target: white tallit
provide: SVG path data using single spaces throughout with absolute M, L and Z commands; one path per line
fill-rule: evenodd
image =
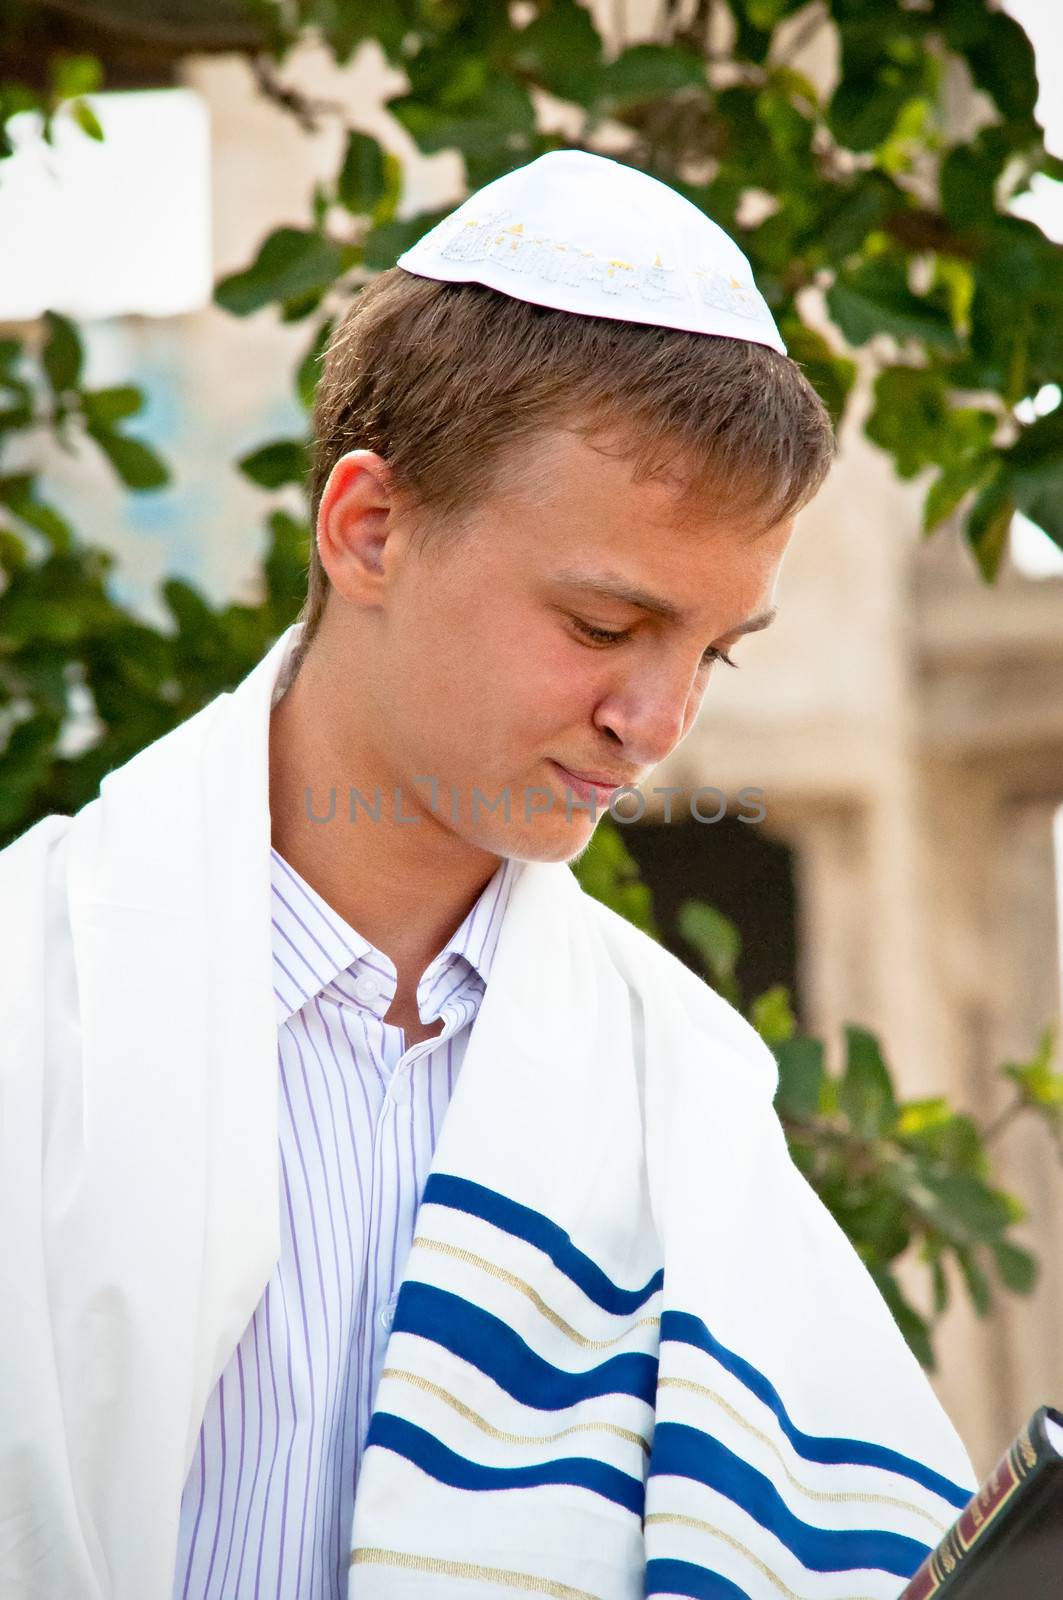
M 567 865 L 530 863 L 520 876 L 434 1161 L 397 1306 L 355 1506 L 350 1591 L 361 1600 L 530 1594 L 627 1600 L 646 1594 L 853 1600 L 893 1598 L 975 1484 L 967 1456 L 849 1244 L 791 1164 L 773 1108 L 774 1060 L 748 1023 L 676 959 L 581 891 Z M 0 1600 L 170 1600 L 181 1494 L 208 1398 L 260 1299 L 279 1255 L 276 1028 L 271 998 L 268 748 L 269 708 L 296 634 L 291 628 L 242 683 L 104 780 L 100 796 L 72 818 L 47 817 L 0 856 L 3 954 L 0 966 Z

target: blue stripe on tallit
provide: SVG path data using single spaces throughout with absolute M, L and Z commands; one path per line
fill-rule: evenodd
M 792 1421 L 777 1390 L 755 1367 L 717 1341 L 699 1318 L 687 1313 L 666 1310 L 661 1317 L 661 1342 L 670 1341 L 691 1345 L 710 1356 L 735 1377 L 773 1412 L 783 1432 L 797 1453 L 807 1460 L 828 1465 L 846 1464 L 873 1467 L 905 1477 L 932 1491 L 959 1509 L 965 1508 L 973 1491 L 961 1487 L 925 1465 L 887 1447 L 849 1438 L 818 1436 L 805 1433 Z
M 617 1393 L 636 1396 L 652 1408 L 656 1397 L 657 1357 L 641 1353 L 620 1353 L 582 1372 L 572 1372 L 556 1367 L 541 1357 L 504 1321 L 464 1298 L 412 1279 L 402 1286 L 395 1312 L 392 1331 L 409 1333 L 434 1342 L 481 1371 L 519 1402 L 540 1410 L 556 1411 L 602 1395 Z
M 475 1182 L 436 1172 L 428 1178 L 422 1204 L 434 1204 L 473 1215 L 541 1250 L 561 1272 L 580 1288 L 592 1302 L 608 1312 L 619 1315 L 635 1313 L 663 1286 L 663 1269 L 657 1271 L 643 1288 L 626 1290 L 615 1284 L 595 1262 L 572 1244 L 570 1237 L 564 1230 L 541 1214 Z
M 902 1578 L 910 1577 L 928 1552 L 928 1546 L 906 1536 L 874 1529 L 826 1530 L 804 1522 L 791 1511 L 771 1481 L 713 1437 L 685 1424 L 657 1423 L 649 1472 L 651 1476 L 678 1476 L 697 1481 L 726 1497 L 782 1542 L 807 1569 L 822 1573 L 874 1568 Z
M 367 1435 L 366 1449 L 377 1446 L 401 1455 L 437 1481 L 459 1490 L 478 1491 L 522 1489 L 550 1485 L 568 1485 L 586 1489 L 641 1517 L 644 1509 L 644 1488 L 642 1482 L 605 1463 L 590 1458 L 568 1457 L 528 1466 L 509 1468 L 485 1466 L 455 1453 L 427 1431 L 393 1414 L 376 1412 Z
M 867 1466 L 896 1474 L 924 1487 L 958 1509 L 964 1509 L 972 1492 L 923 1464 L 888 1447 L 853 1438 L 810 1435 L 796 1426 L 772 1382 L 750 1363 L 715 1339 L 701 1319 L 689 1313 L 665 1310 L 661 1318 L 661 1339 L 693 1345 L 720 1364 L 772 1411 L 783 1433 L 800 1456 L 818 1464 Z M 663 1269 L 657 1271 L 642 1290 L 621 1289 L 590 1257 L 573 1245 L 570 1237 L 561 1227 L 538 1212 L 478 1183 L 451 1175 L 436 1173 L 429 1177 L 423 1201 L 476 1216 L 541 1250 L 562 1274 L 582 1290 L 593 1303 L 614 1314 L 629 1314 L 641 1308 L 664 1285 Z M 647 1356 L 614 1359 L 649 1360 Z M 642 1390 L 635 1391 L 654 1403 Z
M 751 1600 L 746 1591 L 725 1577 L 682 1560 L 666 1558 L 653 1558 L 645 1563 L 644 1595 L 648 1597 L 657 1594 L 689 1596 L 694 1600 Z
M 727 1578 L 682 1560 L 655 1557 L 646 1562 L 644 1593 L 646 1597 L 658 1594 L 689 1596 L 694 1600 L 751 1600 L 746 1591 Z

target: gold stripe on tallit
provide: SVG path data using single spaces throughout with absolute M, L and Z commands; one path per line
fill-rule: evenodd
M 464 1579 L 503 1584 L 522 1591 L 551 1596 L 555 1600 L 600 1600 L 595 1595 L 560 1582 L 532 1574 L 463 1562 L 363 1546 L 352 1550 L 350 1564 L 376 1564 Z
M 523 1294 L 549 1322 L 580 1347 L 593 1350 L 605 1350 L 624 1341 L 636 1327 L 659 1327 L 660 1318 L 656 1316 L 642 1318 L 631 1324 L 621 1333 L 611 1339 L 597 1340 L 588 1338 L 573 1328 L 543 1300 L 534 1288 L 522 1279 L 481 1256 L 446 1242 L 418 1236 L 414 1239 L 412 1248 L 419 1248 L 445 1255 L 476 1267 Z
M 677 1377 L 660 1377 L 657 1388 L 676 1387 L 700 1394 L 717 1404 L 730 1418 L 771 1450 L 779 1462 L 785 1476 L 793 1486 L 810 1499 L 826 1503 L 855 1503 L 887 1506 L 914 1514 L 929 1522 L 942 1533 L 949 1525 L 924 1508 L 902 1499 L 882 1494 L 814 1490 L 794 1476 L 779 1445 L 753 1424 L 714 1390 L 693 1380 Z
M 807 1600 L 790 1588 L 787 1584 L 758 1557 L 739 1541 L 723 1530 L 701 1519 L 676 1513 L 650 1513 L 645 1518 L 645 1523 L 665 1523 L 686 1526 L 717 1538 L 731 1547 L 760 1571 L 787 1600 Z M 848 1600 L 872 1600 L 872 1597 L 851 1596 Z
M 461 1416 L 489 1436 L 504 1442 L 523 1445 L 548 1444 L 572 1434 L 587 1431 L 605 1432 L 639 1446 L 649 1457 L 650 1445 L 642 1435 L 619 1425 L 603 1421 L 592 1421 L 571 1425 L 553 1433 L 542 1435 L 531 1434 L 523 1435 L 500 1430 L 443 1387 L 415 1373 L 406 1370 L 385 1367 L 382 1373 L 382 1379 L 390 1378 L 407 1383 L 442 1400 Z

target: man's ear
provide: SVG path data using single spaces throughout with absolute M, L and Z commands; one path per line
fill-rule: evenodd
M 378 604 L 387 577 L 382 557 L 385 545 L 395 528 L 395 507 L 390 466 L 377 453 L 367 450 L 354 450 L 343 455 L 333 466 L 320 499 L 316 533 L 319 556 L 333 589 L 353 604 Z

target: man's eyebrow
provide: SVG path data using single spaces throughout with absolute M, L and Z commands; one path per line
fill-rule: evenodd
M 555 582 L 630 604 L 671 621 L 683 621 L 683 612 L 670 601 L 629 583 L 616 572 L 587 573 L 564 571 L 555 574 Z M 761 630 L 769 626 L 778 614 L 778 607 L 771 608 L 727 631 L 732 634 L 744 634 Z
M 773 606 L 766 611 L 740 624 L 729 632 L 741 635 L 762 630 L 770 625 L 778 615 L 778 608 Z

